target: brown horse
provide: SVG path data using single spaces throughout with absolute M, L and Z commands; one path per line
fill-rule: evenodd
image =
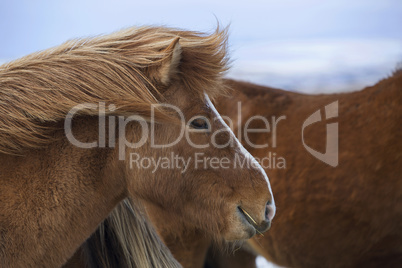
M 402 71 L 396 71 L 394 75 L 372 86 L 357 92 L 326 95 L 305 95 L 261 87 L 252 84 L 231 82 L 231 86 L 237 89 L 235 97 L 219 102 L 218 109 L 224 114 L 228 114 L 232 105 L 240 100 L 247 109 L 242 111 L 243 123 L 253 115 L 287 117 L 277 126 L 276 147 L 268 150 L 286 160 L 286 168 L 271 166 L 265 168 L 270 175 L 272 185 L 277 192 L 278 215 L 271 231 L 261 238 L 256 238 L 249 241 L 255 250 L 269 260 L 281 266 L 290 267 L 399 267 L 402 262 L 402 141 Z M 339 124 L 339 165 L 333 167 L 317 159 L 306 150 L 307 146 L 321 152 L 327 151 L 325 145 L 330 138 L 329 125 L 334 123 Z M 308 118 L 319 109 L 325 110 L 327 119 L 303 129 Z M 272 135 L 262 135 L 258 133 L 249 137 L 253 144 L 273 144 Z M 329 118 L 328 104 L 338 102 L 338 117 Z M 267 155 L 267 149 L 249 149 L 253 156 L 260 159 Z M 248 145 L 243 138 L 243 144 Z
M 285 267 L 399 267 L 402 262 L 402 235 L 401 226 L 402 204 L 402 123 L 402 71 L 372 86 L 358 92 L 323 95 L 306 95 L 230 80 L 225 82 L 233 89 L 232 96 L 219 98 L 216 103 L 220 112 L 240 124 L 233 124 L 235 134 L 244 129 L 245 123 L 256 114 L 271 119 L 274 115 L 276 123 L 275 136 L 272 125 L 269 133 L 248 133 L 247 141 L 243 131 L 241 141 L 258 160 L 271 155 L 270 163 L 263 166 L 270 175 L 271 182 L 277 193 L 278 214 L 272 229 L 262 237 L 250 239 L 246 250 L 238 250 L 233 253 L 212 248 L 208 256 L 208 266 L 213 267 L 255 267 L 255 255 L 259 253 L 272 262 Z M 148 204 L 147 209 L 152 221 L 173 254 L 184 267 L 202 267 L 209 247 L 212 241 L 200 228 L 184 224 L 174 216 L 152 204 Z M 338 104 L 338 116 L 328 120 L 328 124 L 339 123 L 339 164 L 335 167 L 326 164 L 309 153 L 306 146 L 322 152 L 326 152 L 327 128 L 325 120 L 305 128 L 302 138 L 303 124 L 313 114 L 334 102 Z M 257 118 L 248 125 L 255 129 L 267 129 L 265 122 Z M 252 144 L 270 144 L 269 148 L 253 148 Z M 241 101 L 241 111 L 236 109 Z
M 219 111 L 232 117 L 238 116 L 230 109 L 240 100 L 242 104 L 243 123 L 254 115 L 261 115 L 267 118 L 286 116 L 277 126 L 276 147 L 268 149 L 271 154 L 275 153 L 278 162 L 279 156 L 286 160 L 286 169 L 271 165 L 265 169 L 270 174 L 271 184 L 277 192 L 278 215 L 272 229 L 264 237 L 251 239 L 249 243 L 256 251 L 267 259 L 281 266 L 288 267 L 399 267 L 402 262 L 402 233 L 401 228 L 402 202 L 402 123 L 402 72 L 396 72 L 392 77 L 382 80 L 376 85 L 357 92 L 325 95 L 304 95 L 255 85 L 247 83 L 229 82 L 236 90 L 233 98 L 221 99 L 217 104 Z M 308 152 L 303 144 L 303 138 L 306 146 L 325 153 L 328 123 L 339 123 L 339 165 L 333 167 L 317 159 Z M 303 124 L 311 114 L 337 101 L 339 116 L 306 128 L 302 137 Z M 227 262 L 237 258 L 245 259 L 244 254 L 248 255 L 250 268 L 254 265 L 250 254 L 242 251 L 240 256 L 216 253 L 210 255 L 213 267 L 227 267 Z M 273 143 L 273 136 L 256 133 L 248 138 L 255 144 Z M 267 149 L 248 149 L 254 156 L 261 159 L 268 155 Z M 262 123 L 255 121 L 255 128 L 263 127 Z M 243 145 L 248 143 L 243 139 Z
M 243 148 L 217 113 L 207 96 L 216 97 L 224 91 L 220 76 L 226 69 L 226 33 L 222 30 L 210 35 L 166 28 L 144 27 L 130 29 L 97 38 L 70 41 L 58 47 L 28 56 L 0 67 L 0 163 L 0 267 L 58 267 L 65 263 L 121 201 L 129 196 L 155 205 L 177 218 L 206 232 L 211 236 L 229 240 L 246 239 L 269 228 L 274 208 L 272 196 L 265 172 Z M 173 155 L 190 161 L 188 165 L 152 169 L 148 165 L 159 158 L 168 159 Z M 223 157 L 229 161 L 230 168 L 206 164 L 194 165 L 195 154 L 201 154 L 204 158 Z M 247 162 L 247 169 L 234 166 L 235 160 Z M 142 263 L 141 267 L 151 266 L 163 267 L 166 263 Z M 129 211 L 127 218 L 141 217 L 140 213 Z M 173 260 L 165 259 L 173 268 L 178 266 Z M 120 231 L 126 231 L 119 220 Z M 149 227 L 144 233 L 153 233 Z M 186 138 L 178 139 L 181 132 Z M 125 205 L 125 211 L 133 207 Z M 154 250 L 165 249 L 161 245 Z M 109 235 L 105 230 L 100 235 Z

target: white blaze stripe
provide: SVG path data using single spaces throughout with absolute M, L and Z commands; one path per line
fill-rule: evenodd
M 205 94 L 205 101 L 210 107 L 214 114 L 215 118 L 227 128 L 233 136 L 235 141 L 240 149 L 242 154 L 251 161 L 253 162 L 252 166 L 254 166 L 259 169 L 260 173 L 261 172 L 265 179 L 267 183 L 268 188 L 271 195 L 272 203 L 272 207 L 274 210 L 274 215 L 275 213 L 275 204 L 273 196 L 271 187 L 269 181 L 269 180 L 264 170 L 258 162 L 243 146 L 235 136 L 231 129 L 228 126 L 222 118 L 210 100 L 207 94 Z

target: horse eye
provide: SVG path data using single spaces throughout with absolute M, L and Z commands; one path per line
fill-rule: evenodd
M 192 121 L 191 120 L 190 126 L 195 129 L 209 129 L 209 126 L 207 121 L 206 118 L 200 117 L 197 118 Z

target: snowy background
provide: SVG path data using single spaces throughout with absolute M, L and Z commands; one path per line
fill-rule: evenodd
M 11 1 L 1 0 L 0 5 L 0 63 L 6 62 L 30 53 L 57 45 L 71 38 L 98 35 L 134 25 L 164 25 L 202 31 L 213 31 L 218 21 L 224 26 L 230 24 L 230 48 L 234 66 L 227 76 L 270 86 L 291 90 L 312 93 L 358 90 L 390 75 L 398 63 L 402 62 L 402 0 L 396 0 L 280 0 L 253 0 L 245 1 L 211 0 L 192 2 L 187 0 L 157 1 L 140 1 L 124 0 L 106 1 L 100 0 L 38 1 Z M 262 259 L 259 262 L 260 267 L 269 267 Z

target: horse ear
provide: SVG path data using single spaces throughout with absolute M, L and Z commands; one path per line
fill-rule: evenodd
M 168 86 L 173 76 L 178 73 L 178 68 L 180 63 L 181 57 L 181 47 L 179 43 L 179 41 L 180 37 L 176 37 L 172 42 L 165 50 L 165 51 L 168 55 L 162 62 L 160 67 L 159 68 L 158 73 L 159 72 L 158 76 L 162 84 Z

